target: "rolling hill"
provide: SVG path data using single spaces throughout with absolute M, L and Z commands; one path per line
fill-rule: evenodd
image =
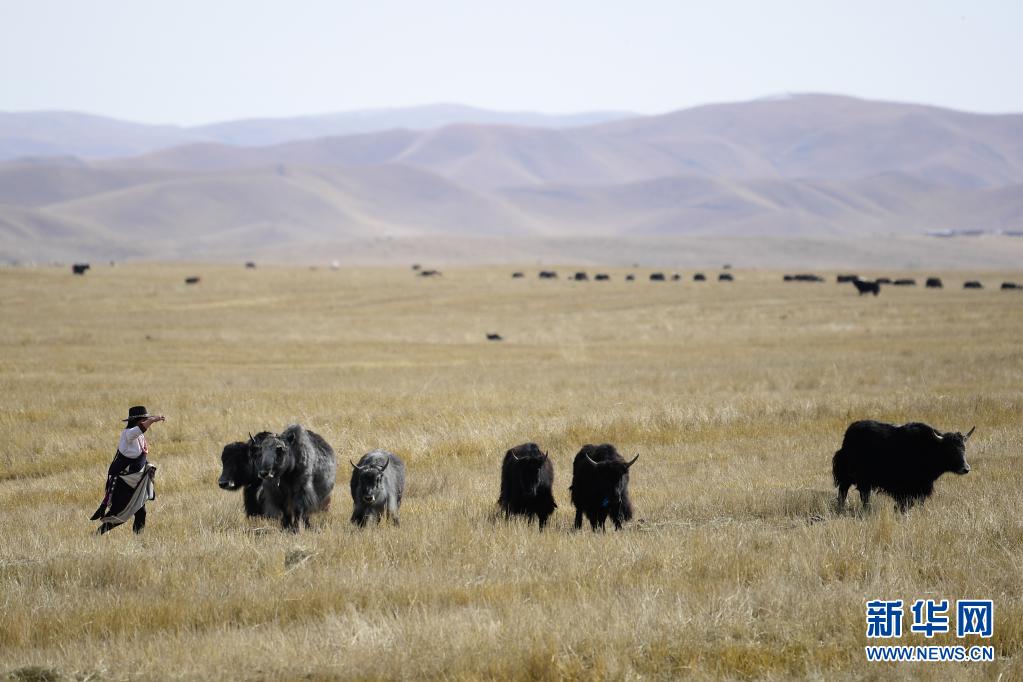
M 807 95 L 707 106 L 671 113 L 560 129 L 459 123 L 428 130 L 390 130 L 248 147 L 199 141 L 153 152 L 102 161 L 60 158 L 0 163 L 0 244 L 7 259 L 42 259 L 57 253 L 186 258 L 260 251 L 301 252 L 301 245 L 388 239 L 661 239 L 698 236 L 856 239 L 886 235 L 918 235 L 935 230 L 1017 230 L 1023 227 L 1023 116 L 971 114 L 917 105 L 867 101 L 837 96 Z

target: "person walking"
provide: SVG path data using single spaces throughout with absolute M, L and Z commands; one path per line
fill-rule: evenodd
M 98 534 L 104 534 L 134 516 L 133 531 L 137 534 L 142 532 L 146 523 L 146 502 L 155 499 L 155 483 L 156 466 L 148 462 L 149 447 L 144 434 L 153 424 L 166 420 L 163 415 L 149 415 L 145 406 L 134 406 L 129 409 L 126 428 L 121 433 L 116 454 L 109 467 L 104 499 L 89 520 L 101 520 Z

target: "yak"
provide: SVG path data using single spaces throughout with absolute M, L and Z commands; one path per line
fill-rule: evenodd
M 894 286 L 916 286 L 916 281 L 912 278 L 898 278 L 893 283 Z
M 971 470 L 965 455 L 965 445 L 974 431 L 975 427 L 964 435 L 957 432 L 941 433 L 925 423 L 910 423 L 899 426 L 871 420 L 856 421 L 847 428 L 841 448 L 834 454 L 832 465 L 834 483 L 838 489 L 837 510 L 843 512 L 849 487 L 857 486 L 863 508 L 867 508 L 872 490 L 881 490 L 894 498 L 900 511 L 905 511 L 916 503 L 922 502 L 932 494 L 934 482 L 946 471 L 963 476 Z
M 512 273 L 512 278 L 524 278 L 524 273 L 520 271 L 517 271 Z
M 925 283 L 925 288 L 943 288 L 943 284 L 941 279 L 937 277 L 928 277 Z
M 485 334 L 488 341 L 502 341 L 503 337 L 498 333 L 491 333 L 493 332 Z
M 657 272 L 650 274 L 649 279 L 651 281 L 665 281 L 665 274 Z
M 542 452 L 536 443 L 526 443 L 507 450 L 502 461 L 500 494 L 498 504 L 505 514 L 506 519 L 512 514 L 525 516 L 530 523 L 534 516 L 538 518 L 539 529 L 543 530 L 549 517 L 557 507 L 552 491 L 554 478 L 553 464 L 546 453 Z
M 836 283 L 840 284 L 852 282 L 860 278 L 855 274 L 839 274 L 836 278 Z
M 76 263 L 72 265 L 72 270 L 73 274 L 78 275 L 84 275 L 92 266 L 88 263 Z
M 570 488 L 572 502 L 576 509 L 574 528 L 580 530 L 584 514 L 595 532 L 598 527 L 604 531 L 606 519 L 610 516 L 616 530 L 620 530 L 624 522 L 632 520 L 633 510 L 628 491 L 629 469 L 638 460 L 639 454 L 627 463 L 611 444 L 594 445 L 587 444 L 577 454 L 573 463 L 573 479 Z
M 625 278 L 626 281 L 634 281 L 635 279 L 635 275 L 633 274 L 627 274 Z
M 581 271 L 575 273 L 572 279 L 575 281 L 589 281 L 588 273 Z
M 555 279 L 558 277 L 557 272 L 553 271 L 540 271 L 539 275 L 538 275 L 540 279 Z
M 730 282 L 734 281 L 733 275 L 729 273 L 720 273 L 718 277 L 718 281 L 726 282 Z
M 610 280 L 610 276 L 608 274 L 604 273 L 599 273 L 595 275 L 595 281 L 608 281 Z
M 967 281 L 963 284 L 964 289 L 982 289 L 983 287 L 982 283 L 975 280 Z
M 297 533 L 302 523 L 308 528 L 310 513 L 328 509 L 336 475 L 336 459 L 333 449 L 317 434 L 297 424 L 289 425 L 281 434 L 268 433 L 260 442 L 257 463 L 258 474 L 262 481 L 261 493 L 267 515 L 276 517 L 279 513 L 283 529 Z
M 1001 285 L 1001 290 L 1013 290 L 1020 289 L 1022 285 L 1012 282 L 1003 282 Z
M 693 277 L 693 281 L 706 281 L 706 277 L 704 273 L 695 273 Z
M 861 296 L 870 293 L 876 296 L 880 293 L 880 280 L 874 281 L 873 282 L 864 280 L 858 278 L 852 281 Z
M 245 442 L 239 441 L 226 445 L 223 449 L 221 457 L 222 465 L 222 472 L 218 480 L 219 488 L 228 491 L 243 490 L 243 504 L 246 516 L 253 517 L 267 516 L 264 508 L 261 491 L 262 481 L 257 472 L 257 460 L 259 452 L 259 444 L 270 432 L 261 432 Z
M 351 522 L 359 526 L 365 526 L 370 518 L 376 518 L 378 524 L 386 512 L 394 525 L 399 525 L 399 511 L 405 485 L 405 466 L 401 459 L 393 453 L 378 449 L 365 454 L 356 465 L 350 461 L 353 469 L 350 482 L 350 486 L 353 503 L 353 511 Z

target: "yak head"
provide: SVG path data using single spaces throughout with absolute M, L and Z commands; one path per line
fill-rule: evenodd
M 356 498 L 366 504 L 373 504 L 384 497 L 385 493 L 384 486 L 384 472 L 388 467 L 390 460 L 388 459 L 382 465 L 366 464 L 359 466 L 350 461 L 353 468 L 353 477 L 356 481 Z
M 222 465 L 222 472 L 218 480 L 219 487 L 225 490 L 232 491 L 258 480 L 255 471 L 254 461 L 251 457 L 248 443 L 240 441 L 226 445 L 223 449 L 221 457 Z
M 543 452 L 534 444 L 530 443 L 507 451 L 506 456 L 510 456 L 515 463 L 514 470 L 517 474 L 519 484 L 524 492 L 529 495 L 537 495 L 541 482 L 541 472 L 548 459 L 548 453 Z
M 940 461 L 944 471 L 949 471 L 961 475 L 969 473 L 971 469 L 966 459 L 965 445 L 976 428 L 972 427 L 965 435 L 959 432 L 948 432 L 943 434 L 936 431 L 933 434 L 938 446 Z
M 639 458 L 638 453 L 631 461 L 626 462 L 620 457 L 599 461 L 592 459 L 588 453 L 584 457 L 593 470 L 597 493 L 603 498 L 603 506 L 616 506 L 621 504 L 626 493 L 629 469 Z
M 259 478 L 270 479 L 278 478 L 289 471 L 293 467 L 294 459 L 291 453 L 291 447 L 295 444 L 296 433 L 290 429 L 281 434 L 267 433 L 258 443 L 252 441 L 259 455 L 256 460 Z

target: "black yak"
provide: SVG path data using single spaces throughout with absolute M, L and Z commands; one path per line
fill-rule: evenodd
M 962 475 L 971 471 L 965 456 L 965 444 L 974 431 L 973 427 L 966 435 L 956 432 L 941 433 L 924 423 L 911 423 L 900 426 L 869 420 L 852 423 L 846 431 L 841 448 L 834 455 L 832 465 L 834 483 L 838 489 L 837 509 L 843 511 L 849 487 L 856 485 L 864 508 L 868 507 L 871 490 L 878 489 L 892 496 L 901 512 L 932 495 L 934 482 L 946 471 Z
M 963 284 L 964 289 L 982 289 L 983 285 L 979 281 L 971 280 L 972 281 L 967 281 Z
M 718 281 L 726 282 L 730 282 L 734 281 L 733 275 L 729 273 L 720 273 L 718 277 Z
M 879 284 L 891 284 L 892 282 L 891 278 L 885 277 L 880 277 L 875 280 Z
M 588 281 L 589 278 L 586 272 L 581 271 L 575 273 L 572 279 L 575 281 Z
M 912 278 L 899 278 L 901 279 L 896 279 L 893 283 L 894 286 L 916 286 L 916 281 Z
M 556 279 L 558 276 L 556 271 L 542 271 L 538 273 L 540 279 Z
M 310 512 L 328 509 L 336 475 L 336 461 L 333 449 L 317 434 L 296 424 L 288 427 L 280 434 L 271 433 L 264 437 L 259 445 L 257 468 L 259 476 L 263 479 L 261 493 L 266 515 L 276 517 L 279 513 L 283 529 L 297 532 L 303 522 L 308 528 Z
M 634 281 L 635 279 L 635 275 L 633 274 L 627 274 L 625 278 L 626 281 Z
M 693 277 L 693 281 L 706 281 L 706 277 L 704 273 L 695 273 Z
M 524 278 L 524 273 L 519 271 L 512 273 L 512 278 Z
M 73 274 L 78 275 L 84 275 L 92 266 L 88 263 L 76 263 L 72 265 L 72 270 Z
M 1003 282 L 1001 285 L 1001 290 L 1014 290 L 1022 288 L 1019 284 L 1012 282 Z
M 502 341 L 503 337 L 498 333 L 487 333 L 486 336 L 487 340 L 492 341 Z
M 665 274 L 658 272 L 650 274 L 649 279 L 651 281 L 665 281 Z
M 925 284 L 926 288 L 943 288 L 943 284 L 941 279 L 936 277 L 931 277 L 927 279 Z
M 433 277 L 442 276 L 442 273 L 438 270 L 432 269 L 427 270 L 421 270 L 419 273 L 421 277 Z
M 606 519 L 610 516 L 616 529 L 620 529 L 625 521 L 631 520 L 633 511 L 628 492 L 629 468 L 638 460 L 639 454 L 628 463 L 619 454 L 612 444 L 593 445 L 587 444 L 582 447 L 573 462 L 573 478 L 571 486 L 571 500 L 576 509 L 574 528 L 581 529 L 583 514 L 587 517 L 593 530 L 605 528 Z
M 549 517 L 557 507 L 552 492 L 554 477 L 553 464 L 546 453 L 542 452 L 535 443 L 527 443 L 514 447 L 506 452 L 502 464 L 500 494 L 498 503 L 507 518 L 512 514 L 526 516 L 530 522 L 534 516 L 538 518 L 539 529 L 543 530 Z
M 185 284 L 191 285 L 198 284 L 201 280 L 201 278 L 197 276 L 190 276 L 185 279 Z
M 610 280 L 610 276 L 608 274 L 604 273 L 599 273 L 595 275 L 595 280 L 598 281 L 608 281 Z
M 399 525 L 399 512 L 405 485 L 405 466 L 401 459 L 393 453 L 381 450 L 375 450 L 364 455 L 357 464 L 351 462 L 353 469 L 350 481 L 350 486 L 353 503 L 352 523 L 364 527 L 369 519 L 374 518 L 380 523 L 385 513 L 389 516 L 394 525 Z
M 243 490 L 243 504 L 246 515 L 250 517 L 266 516 L 260 490 L 262 483 L 258 473 L 257 461 L 259 454 L 259 444 L 270 432 L 261 432 L 245 442 L 235 442 L 224 446 L 221 457 L 222 472 L 218 480 L 219 488 L 228 491 Z
M 867 281 L 858 278 L 852 281 L 861 296 L 870 293 L 876 296 L 880 293 L 880 281 Z
M 840 283 L 839 284 L 852 282 L 860 278 L 855 274 L 839 274 L 836 278 L 836 283 Z

